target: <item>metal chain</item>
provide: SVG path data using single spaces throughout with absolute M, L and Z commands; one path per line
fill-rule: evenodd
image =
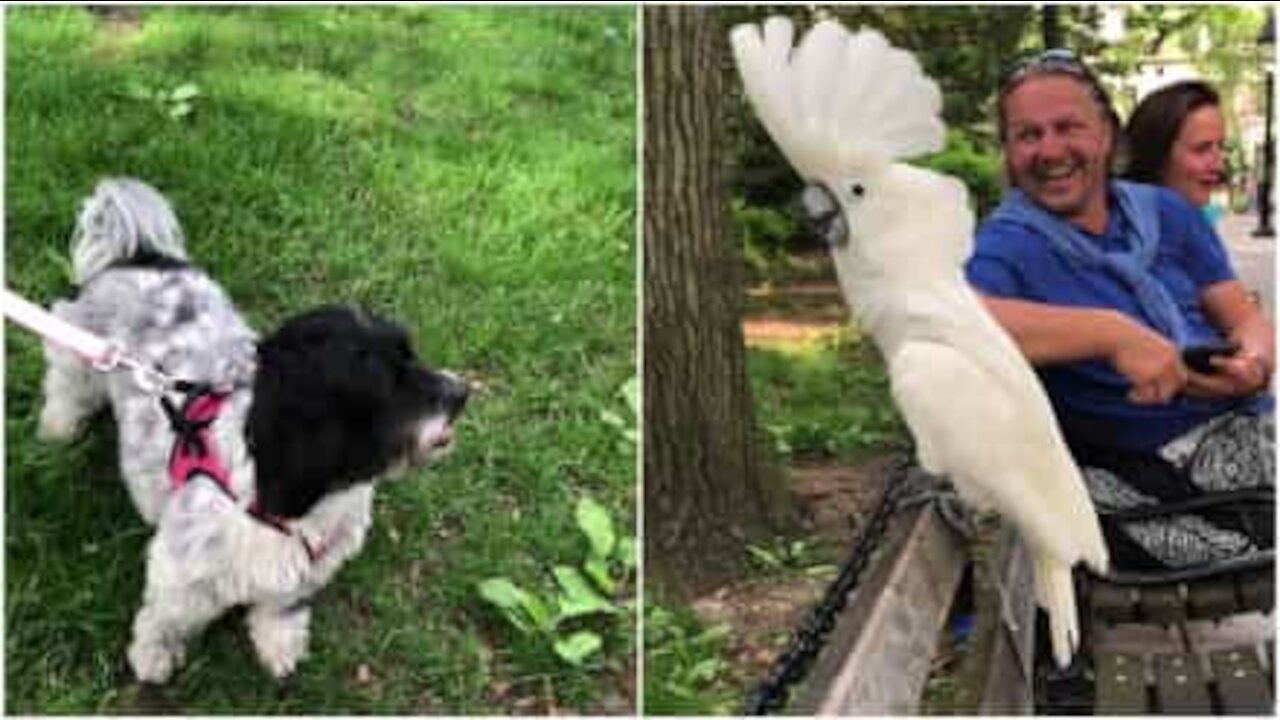
M 878 506 L 858 539 L 850 556 L 842 565 L 837 576 L 827 588 L 821 600 L 811 608 L 805 619 L 793 634 L 787 650 L 775 661 L 767 677 L 749 695 L 743 710 L 743 715 L 767 715 L 782 709 L 789 700 L 791 687 L 805 677 L 847 604 L 848 599 L 884 538 L 890 519 L 895 515 L 908 491 L 918 490 L 909 480 L 910 460 L 903 457 L 891 471 L 885 491 Z

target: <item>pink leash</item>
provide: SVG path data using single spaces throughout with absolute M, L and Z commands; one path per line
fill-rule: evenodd
M 121 351 L 119 346 L 67 322 L 48 311 L 15 294 L 4 287 L 0 292 L 0 311 L 12 320 L 52 342 L 80 356 L 96 367 L 106 370 L 112 369 L 118 364 Z
M 0 288 L 0 312 L 11 320 L 51 342 L 77 355 L 101 372 L 110 372 L 122 367 L 131 370 L 137 383 L 144 391 L 154 393 L 174 387 L 180 382 L 166 375 L 157 369 L 127 354 L 119 342 L 110 341 L 72 324 L 5 288 Z

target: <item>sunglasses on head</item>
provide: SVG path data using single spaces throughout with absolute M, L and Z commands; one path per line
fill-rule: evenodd
M 1022 80 L 1028 77 L 1043 74 L 1065 74 L 1088 79 L 1092 84 L 1096 84 L 1093 74 L 1072 51 L 1061 48 L 1053 48 L 1020 61 L 1010 70 L 1001 86 L 1001 94 L 1005 94 Z

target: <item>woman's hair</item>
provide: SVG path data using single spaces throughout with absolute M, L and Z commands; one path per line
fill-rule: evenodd
M 1172 84 L 1146 96 L 1135 109 L 1124 131 L 1127 146 L 1128 162 L 1123 176 L 1134 181 L 1153 184 L 1161 184 L 1173 145 L 1187 116 L 1205 106 L 1220 107 L 1219 94 L 1209 84 L 1193 79 Z

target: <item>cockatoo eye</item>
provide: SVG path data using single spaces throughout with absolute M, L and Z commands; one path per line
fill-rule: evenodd
M 815 182 L 805 186 L 799 199 L 802 221 L 811 235 L 817 236 L 829 245 L 836 247 L 844 245 L 848 239 L 848 230 L 843 212 L 835 195 L 823 183 Z
M 865 187 L 859 183 L 854 183 L 850 188 L 851 193 L 856 197 L 859 198 L 863 197 L 865 195 L 866 191 Z

